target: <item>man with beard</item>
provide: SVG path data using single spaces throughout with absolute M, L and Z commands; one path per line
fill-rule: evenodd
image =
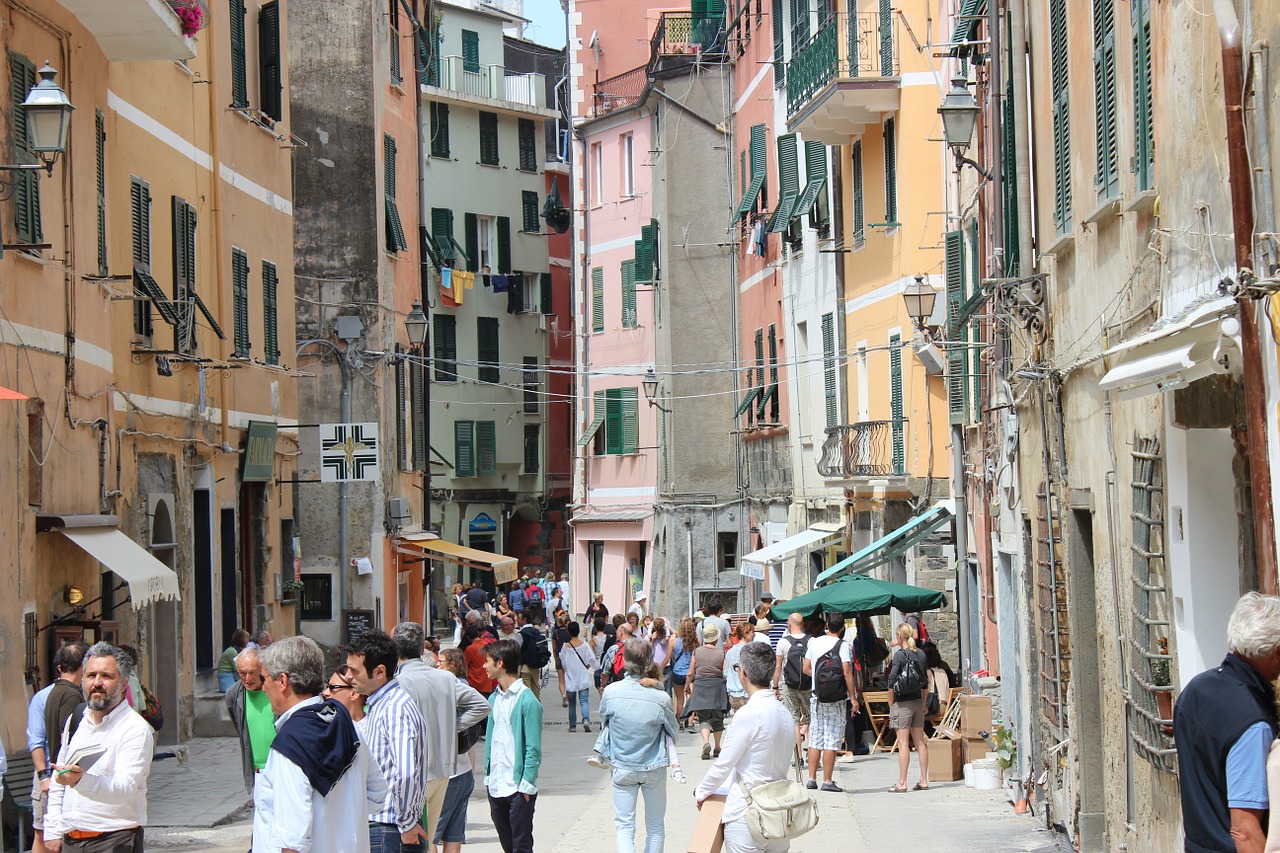
M 133 663 L 125 651 L 101 641 L 87 651 L 84 663 L 83 687 L 88 707 L 73 736 L 61 748 L 51 788 L 45 823 L 45 847 L 53 853 L 144 853 L 143 828 L 146 822 L 146 791 L 154 744 L 154 729 L 123 699 Z M 81 748 L 91 746 L 106 750 L 88 767 L 68 763 L 68 758 Z

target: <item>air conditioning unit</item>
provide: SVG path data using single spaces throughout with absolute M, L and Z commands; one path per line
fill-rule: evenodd
M 410 522 L 410 509 L 408 500 L 404 498 L 392 498 L 387 500 L 387 522 L 390 527 L 395 528 L 407 526 Z

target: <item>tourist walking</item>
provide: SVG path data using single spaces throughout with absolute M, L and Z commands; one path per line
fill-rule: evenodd
M 367 630 L 356 635 L 347 646 L 347 664 L 357 689 L 368 697 L 366 732 L 368 746 L 386 781 L 388 792 L 384 802 L 368 814 L 371 851 L 375 853 L 423 853 L 427 836 L 421 822 L 425 799 L 425 723 L 415 701 L 394 676 L 400 659 L 391 638 L 381 630 Z
M 469 625 L 464 633 L 461 649 L 467 666 L 467 680 L 483 696 L 487 698 L 495 688 L 494 682 L 486 674 L 483 648 L 495 640 L 478 626 Z
M 67 743 L 62 745 L 52 782 L 44 824 L 44 845 L 54 853 L 143 853 L 147 806 L 147 784 L 154 747 L 154 730 L 125 700 L 125 689 L 131 670 L 131 660 L 121 649 L 101 641 L 84 653 L 82 688 L 87 702 L 84 715 Z M 104 750 L 90 768 L 83 768 L 67 759 L 86 746 Z
M 655 617 L 652 622 L 649 634 L 645 639 L 650 643 L 653 651 L 653 662 L 661 674 L 664 690 L 670 694 L 672 690 L 669 674 L 671 663 L 671 657 L 672 641 L 666 620 L 662 617 Z
M 466 840 L 465 833 L 468 804 L 474 787 L 472 747 L 479 738 L 479 729 L 474 726 L 467 728 L 460 726 L 455 772 L 449 781 L 441 814 L 433 835 L 433 844 L 443 848 L 444 853 L 458 853 Z M 472 689 L 466 679 L 467 669 L 462 653 L 455 649 L 445 649 L 441 654 L 440 669 L 451 674 L 458 680 L 460 688 Z M 486 701 L 485 710 L 487 719 L 489 707 Z
M 778 642 L 776 647 L 775 668 L 772 686 L 784 706 L 792 715 L 795 725 L 795 738 L 797 749 L 803 750 L 803 743 L 809 728 L 809 718 L 812 694 L 812 678 L 803 668 L 810 636 L 805 632 L 803 617 L 798 613 L 791 613 L 787 620 L 787 633 Z
M 350 667 L 344 664 L 331 675 L 321 692 L 322 698 L 335 700 L 346 708 L 362 741 L 366 738 L 367 719 L 365 708 L 368 697 L 359 691 L 350 674 Z M 380 771 L 375 762 L 371 768 L 380 775 Z
M 387 792 L 385 781 L 343 704 L 319 695 L 323 686 L 323 653 L 314 641 L 305 637 L 287 637 L 260 651 L 261 678 L 272 712 L 279 715 L 271 749 L 254 789 L 253 853 L 278 853 L 288 850 L 318 853 L 369 853 L 370 837 L 365 815 L 380 805 Z
M 601 693 L 606 686 L 614 680 L 621 680 L 624 673 L 624 662 L 620 655 L 622 644 L 633 637 L 633 633 L 629 624 L 623 623 L 616 627 L 615 634 L 615 641 L 605 652 L 602 659 L 598 683 Z
M 568 699 L 566 691 L 566 682 L 564 670 L 560 662 L 560 654 L 563 647 L 569 640 L 568 626 L 571 620 L 568 613 L 561 611 L 555 617 L 555 626 L 552 631 L 551 639 L 553 656 L 557 673 L 557 681 L 562 700 L 562 707 L 568 707 Z
M 489 707 L 484 698 L 473 688 L 460 689 L 456 678 L 449 673 L 427 666 L 420 656 L 425 642 L 425 629 L 416 622 L 406 621 L 397 625 L 391 636 L 399 659 L 395 673 L 396 679 L 417 705 L 425 724 L 426 742 L 425 760 L 426 804 L 424 823 L 429 837 L 434 837 L 445 802 L 449 780 L 456 774 L 458 732 L 484 720 L 488 716 Z
M 807 788 L 817 788 L 816 775 L 818 764 L 821 759 L 823 778 L 821 790 L 831 792 L 843 791 L 833 780 L 835 758 L 844 738 L 852 704 L 852 712 L 857 713 L 858 703 L 852 674 L 850 646 L 841 639 L 845 619 L 841 613 L 829 613 L 826 617 L 827 634 L 808 641 L 803 668 L 804 673 L 811 676 L 813 684 L 810 712 Z
M 252 795 L 257 774 L 265 767 L 270 749 L 277 732 L 275 715 L 268 695 L 265 691 L 259 650 L 246 648 L 235 658 L 239 680 L 225 692 L 225 702 L 240 743 L 244 781 L 247 792 Z
M 705 622 L 702 634 L 703 645 L 694 652 L 693 660 L 685 688 L 686 698 L 682 709 L 687 719 L 696 714 L 703 745 L 701 756 L 704 761 L 720 755 L 725 716 L 730 708 L 724 671 L 725 652 L 716 645 L 721 640 L 719 627 L 711 622 Z M 714 737 L 714 752 L 711 744 Z
M 718 630 L 718 641 L 712 644 L 722 651 L 726 650 L 731 630 L 730 624 L 723 616 L 723 605 L 719 596 L 714 594 L 707 597 L 703 607 L 705 615 L 698 627 L 699 634 L 704 637 L 704 646 L 706 643 L 704 630 L 707 625 L 714 625 Z
M 456 648 L 461 643 L 464 626 L 464 589 L 462 583 L 455 583 L 452 589 L 454 629 L 454 636 L 453 641 Z
M 755 630 L 753 625 L 748 622 L 744 622 L 735 627 L 734 632 L 736 641 L 725 654 L 725 665 L 724 670 L 731 711 L 736 712 L 746 703 L 748 696 L 740 677 L 739 666 L 740 656 L 744 646 L 754 638 Z
M 76 694 L 82 698 L 81 684 L 83 673 L 83 660 L 89 646 L 81 641 L 74 641 L 59 648 L 54 657 L 54 668 L 58 676 L 54 682 L 37 692 L 31 700 L 28 711 L 27 741 L 34 768 L 31 796 L 34 833 L 32 853 L 44 853 L 43 834 L 43 821 L 48 801 L 48 794 L 54 772 L 53 765 L 57 755 L 50 745 L 47 722 L 48 698 L 56 690 L 63 691 L 60 682 L 70 681 L 76 685 Z M 56 733 L 60 736 L 63 729 L 59 726 Z
M 687 679 L 694 653 L 699 646 L 694 618 L 685 615 L 679 622 L 671 650 L 670 688 L 674 701 L 675 713 L 678 720 L 684 720 L 683 709 Z
M 592 600 L 584 612 L 582 620 L 586 623 L 592 623 L 596 617 L 602 617 L 607 621 L 609 617 L 609 609 L 603 602 L 603 593 L 597 591 L 593 593 Z
M 590 732 L 589 692 L 593 682 L 593 673 L 598 669 L 598 663 L 588 647 L 580 638 L 580 625 L 576 622 L 569 622 L 565 629 L 568 639 L 561 648 L 559 654 L 560 670 L 566 691 L 570 732 L 576 732 L 580 715 L 584 732 Z
M 786 840 L 762 843 L 755 840 L 744 820 L 747 808 L 744 791 L 787 777 L 792 756 L 792 718 L 769 689 L 774 671 L 774 657 L 769 647 L 761 642 L 743 645 L 739 667 L 749 700 L 736 715 L 725 739 L 721 755 L 710 768 L 694 793 L 699 809 L 708 796 L 729 785 L 722 819 L 725 853 L 783 853 L 790 848 Z
M 890 724 L 895 729 L 899 762 L 899 779 L 888 791 L 895 793 L 906 793 L 911 747 L 914 742 L 920 766 L 920 779 L 914 787 L 916 791 L 928 789 L 928 753 L 924 733 L 925 711 L 928 691 L 928 661 L 924 652 L 916 647 L 915 629 L 905 621 L 896 628 L 897 648 L 892 657 L 888 680 L 890 708 Z
M 540 701 L 519 677 L 521 662 L 521 648 L 513 641 L 499 641 L 485 647 L 486 669 L 489 676 L 497 682 L 497 688 L 490 698 L 491 712 L 486 729 L 485 782 L 492 819 L 504 853 L 534 853 L 533 826 L 538 789 L 537 778 L 541 762 L 543 711 Z
M 535 699 L 540 700 L 542 670 L 552 658 L 546 637 L 539 628 L 529 622 L 527 612 L 516 620 L 519 625 L 518 636 L 521 660 L 520 674 L 525 684 L 532 692 Z
M 250 640 L 250 633 L 243 629 L 238 629 L 232 633 L 230 645 L 225 649 L 220 656 L 217 668 L 218 690 L 224 693 L 236 683 L 237 677 L 236 660 L 240 652 L 244 651 Z
M 643 795 L 646 833 L 645 853 L 662 853 L 665 841 L 666 780 L 668 767 L 667 738 L 676 735 L 677 725 L 671 698 L 664 691 L 645 688 L 641 683 L 653 665 L 652 645 L 634 637 L 622 646 L 625 677 L 611 684 L 604 692 L 600 707 L 602 726 L 609 732 L 604 744 L 604 756 L 612 767 L 617 851 L 629 853 L 635 850 L 635 825 L 638 799 Z

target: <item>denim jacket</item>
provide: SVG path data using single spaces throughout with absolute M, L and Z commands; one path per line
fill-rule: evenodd
M 602 722 L 609 731 L 607 757 L 614 767 L 621 770 L 646 771 L 669 765 L 666 744 L 666 736 L 676 737 L 677 725 L 671 698 L 662 690 L 642 686 L 638 678 L 628 675 L 625 679 L 609 684 L 604 691 L 599 711 Z

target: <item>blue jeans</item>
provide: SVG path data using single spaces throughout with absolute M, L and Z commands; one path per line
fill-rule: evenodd
M 616 848 L 619 853 L 632 853 L 635 849 L 635 828 L 637 803 L 641 793 L 644 797 L 646 841 L 644 849 L 645 853 L 663 853 L 665 838 L 665 825 L 667 767 L 663 766 L 649 771 L 633 771 L 614 769 L 612 776 L 616 827 Z
M 237 673 L 218 673 L 217 676 L 219 691 L 225 693 L 232 687 L 238 678 Z
M 570 726 L 577 727 L 579 715 L 584 723 L 590 723 L 589 702 L 589 689 L 579 691 L 567 691 L 567 696 Z
M 370 823 L 369 828 L 371 853 L 425 853 L 425 842 L 406 844 L 402 842 L 400 830 L 394 825 Z

